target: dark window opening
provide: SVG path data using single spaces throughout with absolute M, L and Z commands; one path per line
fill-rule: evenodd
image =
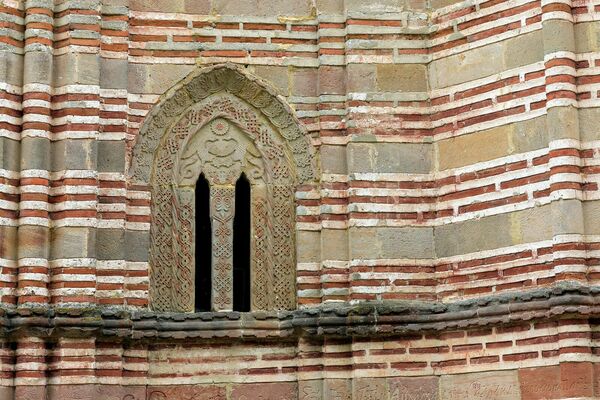
M 195 253 L 195 311 L 211 311 L 212 272 L 212 237 L 210 211 L 210 193 L 209 184 L 203 174 L 201 174 L 196 184 L 195 193 L 196 224 Z
M 251 191 L 250 184 L 243 173 L 236 183 L 235 194 L 235 210 L 233 236 L 233 309 L 236 311 L 250 311 L 250 239 Z

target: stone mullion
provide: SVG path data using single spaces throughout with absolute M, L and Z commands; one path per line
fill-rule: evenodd
M 231 185 L 211 185 L 210 190 L 210 202 L 212 226 L 212 309 L 215 311 L 231 311 L 233 308 L 233 226 L 235 211 L 235 186 Z
M 576 94 L 576 49 L 571 0 L 544 0 L 542 4 L 542 17 L 545 69 L 548 143 L 549 151 L 550 186 L 552 205 L 554 269 L 555 280 L 578 280 L 585 281 L 587 269 L 584 258 L 576 255 L 584 231 L 582 201 L 582 185 L 578 109 Z
M 270 236 L 267 211 L 267 193 L 265 185 L 253 185 L 251 193 L 252 197 L 251 242 L 251 302 L 253 311 L 260 310 L 269 310 L 272 306 L 271 302 L 272 284 L 271 280 L 273 263 L 269 248 L 269 236 Z
M 48 287 L 49 273 L 48 267 L 49 245 L 49 181 L 50 161 L 51 97 L 52 85 L 54 4 L 52 0 L 30 0 L 25 3 L 25 35 L 23 89 L 23 123 L 21 137 L 20 194 L 17 262 L 18 272 L 18 304 L 37 303 L 48 303 L 49 299 Z

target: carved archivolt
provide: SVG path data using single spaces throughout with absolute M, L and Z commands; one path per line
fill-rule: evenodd
M 243 171 L 252 185 L 252 263 L 252 310 L 289 309 L 295 308 L 294 196 L 296 185 L 316 181 L 316 161 L 307 136 L 289 108 L 265 85 L 246 74 L 243 69 L 232 65 L 223 65 L 201 70 L 170 91 L 164 100 L 151 111 L 140 133 L 132 161 L 131 178 L 134 184 L 149 186 L 152 192 L 152 214 L 150 259 L 151 307 L 157 311 L 192 311 L 194 307 L 194 185 L 202 172 L 211 186 L 211 216 L 213 223 L 213 309 L 230 310 L 232 305 L 231 245 L 235 182 Z

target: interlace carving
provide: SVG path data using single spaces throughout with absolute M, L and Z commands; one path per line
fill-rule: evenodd
M 235 203 L 235 182 L 243 171 L 251 185 L 251 304 L 252 310 L 281 309 L 295 309 L 295 259 L 294 234 L 295 212 L 294 196 L 296 184 L 316 179 L 316 162 L 305 135 L 287 107 L 265 88 L 247 77 L 236 66 L 214 67 L 185 80 L 184 84 L 151 113 L 141 132 L 140 142 L 135 147 L 132 168 L 133 183 L 150 183 L 152 194 L 152 213 L 150 261 L 151 267 L 151 307 L 157 311 L 193 311 L 194 259 L 194 185 L 201 172 L 208 179 L 211 190 L 211 217 L 213 221 L 213 310 L 229 310 L 232 306 L 232 234 Z

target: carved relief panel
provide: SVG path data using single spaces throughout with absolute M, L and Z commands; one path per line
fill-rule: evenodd
M 132 184 L 148 184 L 152 193 L 152 212 L 150 262 L 150 287 L 151 307 L 156 311 L 194 311 L 194 195 L 194 186 L 201 172 L 209 182 L 212 226 L 213 310 L 230 310 L 232 305 L 231 244 L 232 219 L 235 214 L 234 189 L 236 181 L 243 172 L 251 186 L 251 310 L 295 309 L 295 207 L 294 196 L 297 184 L 312 181 L 317 177 L 314 155 L 303 130 L 289 108 L 269 89 L 255 78 L 248 76 L 242 67 L 227 64 L 207 68 L 192 74 L 165 95 L 165 100 L 152 110 L 140 132 L 140 138 L 135 147 L 132 168 Z

